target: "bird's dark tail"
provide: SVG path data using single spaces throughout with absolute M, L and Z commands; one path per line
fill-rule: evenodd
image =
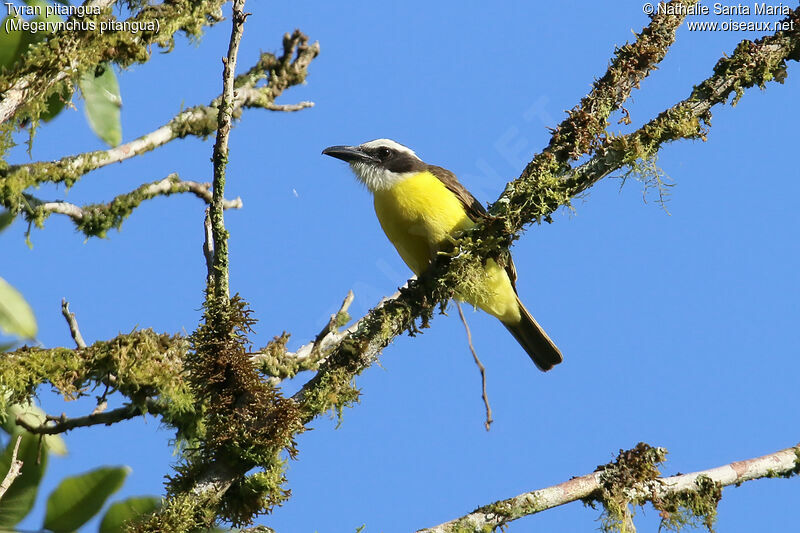
M 516 324 L 503 323 L 525 350 L 539 369 L 545 372 L 563 361 L 561 352 L 517 297 L 521 318 L 520 322 Z

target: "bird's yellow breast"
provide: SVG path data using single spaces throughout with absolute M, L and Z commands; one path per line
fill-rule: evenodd
M 436 252 L 448 238 L 475 225 L 468 216 L 460 200 L 437 178 L 429 172 L 425 171 L 413 175 L 395 184 L 390 188 L 374 192 L 374 203 L 377 216 L 384 231 L 406 264 L 418 275 L 425 271 Z M 505 270 L 499 267 L 493 260 L 488 260 L 484 269 L 484 282 L 465 291 L 461 289 L 459 298 L 479 307 L 507 323 L 519 322 L 519 306 L 516 294 Z
M 443 183 L 429 172 L 425 171 L 413 175 L 397 183 L 391 188 L 374 192 L 374 203 L 377 216 L 384 231 L 409 267 L 418 275 L 424 271 L 436 251 L 449 236 L 466 229 L 473 225 L 457 197 L 445 187 Z

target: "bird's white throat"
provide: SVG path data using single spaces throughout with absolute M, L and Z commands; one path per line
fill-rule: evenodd
M 398 183 L 412 176 L 416 172 L 399 173 L 393 172 L 373 164 L 362 162 L 354 162 L 350 164 L 352 170 L 358 179 L 372 192 L 376 192 L 391 189 Z

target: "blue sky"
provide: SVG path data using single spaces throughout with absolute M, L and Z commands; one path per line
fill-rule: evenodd
M 566 361 L 547 375 L 539 372 L 499 322 L 481 313 L 467 313 L 476 348 L 486 367 L 495 424 L 485 432 L 479 380 L 456 311 L 437 318 L 423 336 L 398 338 L 359 380 L 361 404 L 345 413 L 341 426 L 323 416 L 298 438 L 300 454 L 287 470 L 293 499 L 262 521 L 279 531 L 342 532 L 366 524 L 368 533 L 411 531 L 450 520 L 484 504 L 585 474 L 641 440 L 670 450 L 664 473 L 688 472 L 765 454 L 796 444 L 800 263 L 796 204 L 800 189 L 796 152 L 798 65 L 790 64 L 787 83 L 749 91 L 736 107 L 716 108 L 709 140 L 670 144 L 660 153 L 659 164 L 675 183 L 666 212 L 634 181 L 604 180 L 547 225 L 530 227 L 513 249 L 522 300 L 561 347 Z M 260 50 L 279 51 L 282 33 L 299 28 L 322 45 L 305 85 L 287 91 L 278 102 L 315 101 L 316 107 L 295 114 L 248 111 L 232 132 L 228 192 L 243 198 L 245 209 L 225 214 L 231 237 L 231 285 L 255 310 L 257 347 L 287 329 L 296 348 L 316 334 L 350 288 L 357 294 L 352 314 L 360 316 L 411 275 L 379 228 L 367 193 L 340 162 L 319 155 L 323 147 L 389 137 L 414 148 L 425 161 L 451 168 L 482 202 L 491 202 L 548 140 L 548 133 L 603 74 L 614 50 L 648 22 L 640 2 L 489 3 L 485 2 L 328 3 L 300 1 L 288 3 L 251 2 L 239 62 L 242 71 L 254 63 Z M 192 196 L 150 200 L 106 239 L 83 240 L 67 220 L 54 217 L 32 234 L 33 250 L 24 245 L 24 224 L 19 221 L 1 235 L 2 276 L 21 291 L 35 309 L 44 346 L 72 344 L 59 310 L 62 296 L 69 300 L 88 343 L 147 326 L 165 332 L 192 332 L 199 320 L 205 269 L 202 253 L 203 204 Z M 175 51 L 121 73 L 123 142 L 158 128 L 185 106 L 207 103 L 221 91 L 220 59 L 227 47 L 229 24 L 213 26 L 197 45 L 179 38 Z M 134 469 L 120 495 L 161 494 L 163 477 L 174 461 L 167 431 L 152 418 L 67 434 L 70 456 L 52 460 L 44 485 L 45 494 L 63 477 L 106 464 L 127 464 Z M 690 32 L 682 28 L 670 54 L 626 104 L 635 127 L 686 95 L 739 40 L 760 35 L 746 32 Z M 210 181 L 212 140 L 184 139 L 142 157 L 89 174 L 69 192 L 43 186 L 38 196 L 81 203 L 103 201 L 175 171 L 186 179 Z M 796 523 L 800 485 L 796 479 L 758 481 L 725 490 L 719 510 L 719 532 L 782 531 Z M 80 101 L 37 132 L 32 159 L 47 160 L 103 147 L 86 126 Z M 512 532 L 593 531 L 599 513 L 576 503 L 513 523 Z M 50 413 L 87 414 L 94 401 L 63 403 L 43 390 L 39 398 Z M 658 515 L 651 509 L 638 516 L 639 531 L 656 531 Z M 24 527 L 38 529 L 44 508 L 40 503 Z M 12 152 L 12 162 L 28 161 L 22 145 Z

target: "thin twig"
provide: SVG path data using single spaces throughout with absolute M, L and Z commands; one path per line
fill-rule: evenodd
M 349 290 L 337 312 L 331 315 L 330 319 L 317 335 L 314 340 L 302 346 L 294 352 L 285 352 L 277 355 L 264 351 L 251 354 L 251 361 L 262 369 L 270 368 L 268 381 L 276 387 L 283 379 L 294 377 L 298 372 L 305 370 L 315 370 L 342 338 L 356 326 L 355 324 L 346 330 L 340 331 L 337 324 L 343 315 L 347 313 L 354 299 L 354 292 Z
M 419 530 L 418 533 L 450 533 L 465 531 L 493 531 L 503 527 L 512 521 L 549 509 L 589 497 L 601 490 L 601 472 L 597 472 L 573 478 L 563 483 L 496 502 L 486 507 L 480 508 L 462 517 L 428 529 Z M 721 486 L 737 485 L 750 480 L 769 477 L 788 476 L 800 469 L 800 445 L 764 456 L 692 473 L 663 478 L 630 486 L 631 498 L 640 501 L 649 501 L 682 491 L 697 490 L 696 482 L 700 476 L 705 476 Z
M 474 348 L 472 340 L 471 332 L 461 307 L 460 302 L 455 301 L 460 317 L 465 328 L 469 347 L 475 362 L 481 374 L 482 388 L 482 398 L 485 405 L 486 413 L 485 427 L 488 432 L 493 421 L 492 412 L 487 393 L 487 384 L 485 368 L 478 356 Z
M 141 407 L 133 404 L 129 404 L 122 407 L 105 412 L 95 412 L 81 417 L 69 418 L 64 415 L 56 416 L 46 415 L 46 420 L 42 424 L 36 425 L 30 423 L 21 415 L 17 417 L 16 424 L 31 433 L 42 435 L 50 435 L 63 433 L 79 427 L 88 427 L 98 425 L 109 425 L 134 418 L 144 414 L 145 410 Z M 158 403 L 150 398 L 146 398 L 145 405 L 147 412 L 157 413 L 159 409 Z
M 224 198 L 229 137 L 232 126 L 236 61 L 247 15 L 243 11 L 245 0 L 233 0 L 232 29 L 227 56 L 223 58 L 223 88 L 218 108 L 217 134 L 213 152 L 213 163 L 214 171 L 212 195 L 210 210 L 214 248 L 213 278 L 213 297 L 219 301 L 227 300 L 229 296 L 229 281 L 227 233 L 224 222 Z
M 287 112 L 294 112 L 299 111 L 303 109 L 309 108 L 314 106 L 314 103 L 309 101 L 303 101 L 296 104 L 268 104 L 264 107 L 269 110 Z
M 69 304 L 66 299 L 62 299 L 62 314 L 67 322 L 72 337 L 78 349 L 82 349 L 87 347 L 79 329 L 76 317 L 74 313 L 70 312 L 69 308 Z
M 14 481 L 21 473 L 21 469 L 24 463 L 20 460 L 17 459 L 19 447 L 22 439 L 22 435 L 18 435 L 12 454 L 9 470 L 0 484 L 0 501 Z
M 336 313 L 332 314 L 326 326 L 322 329 L 313 342 L 314 348 L 318 350 L 325 337 L 332 332 L 338 332 L 337 324 L 343 314 L 347 312 L 354 299 L 354 294 L 352 290 L 349 290 L 342 303 L 339 309 Z

